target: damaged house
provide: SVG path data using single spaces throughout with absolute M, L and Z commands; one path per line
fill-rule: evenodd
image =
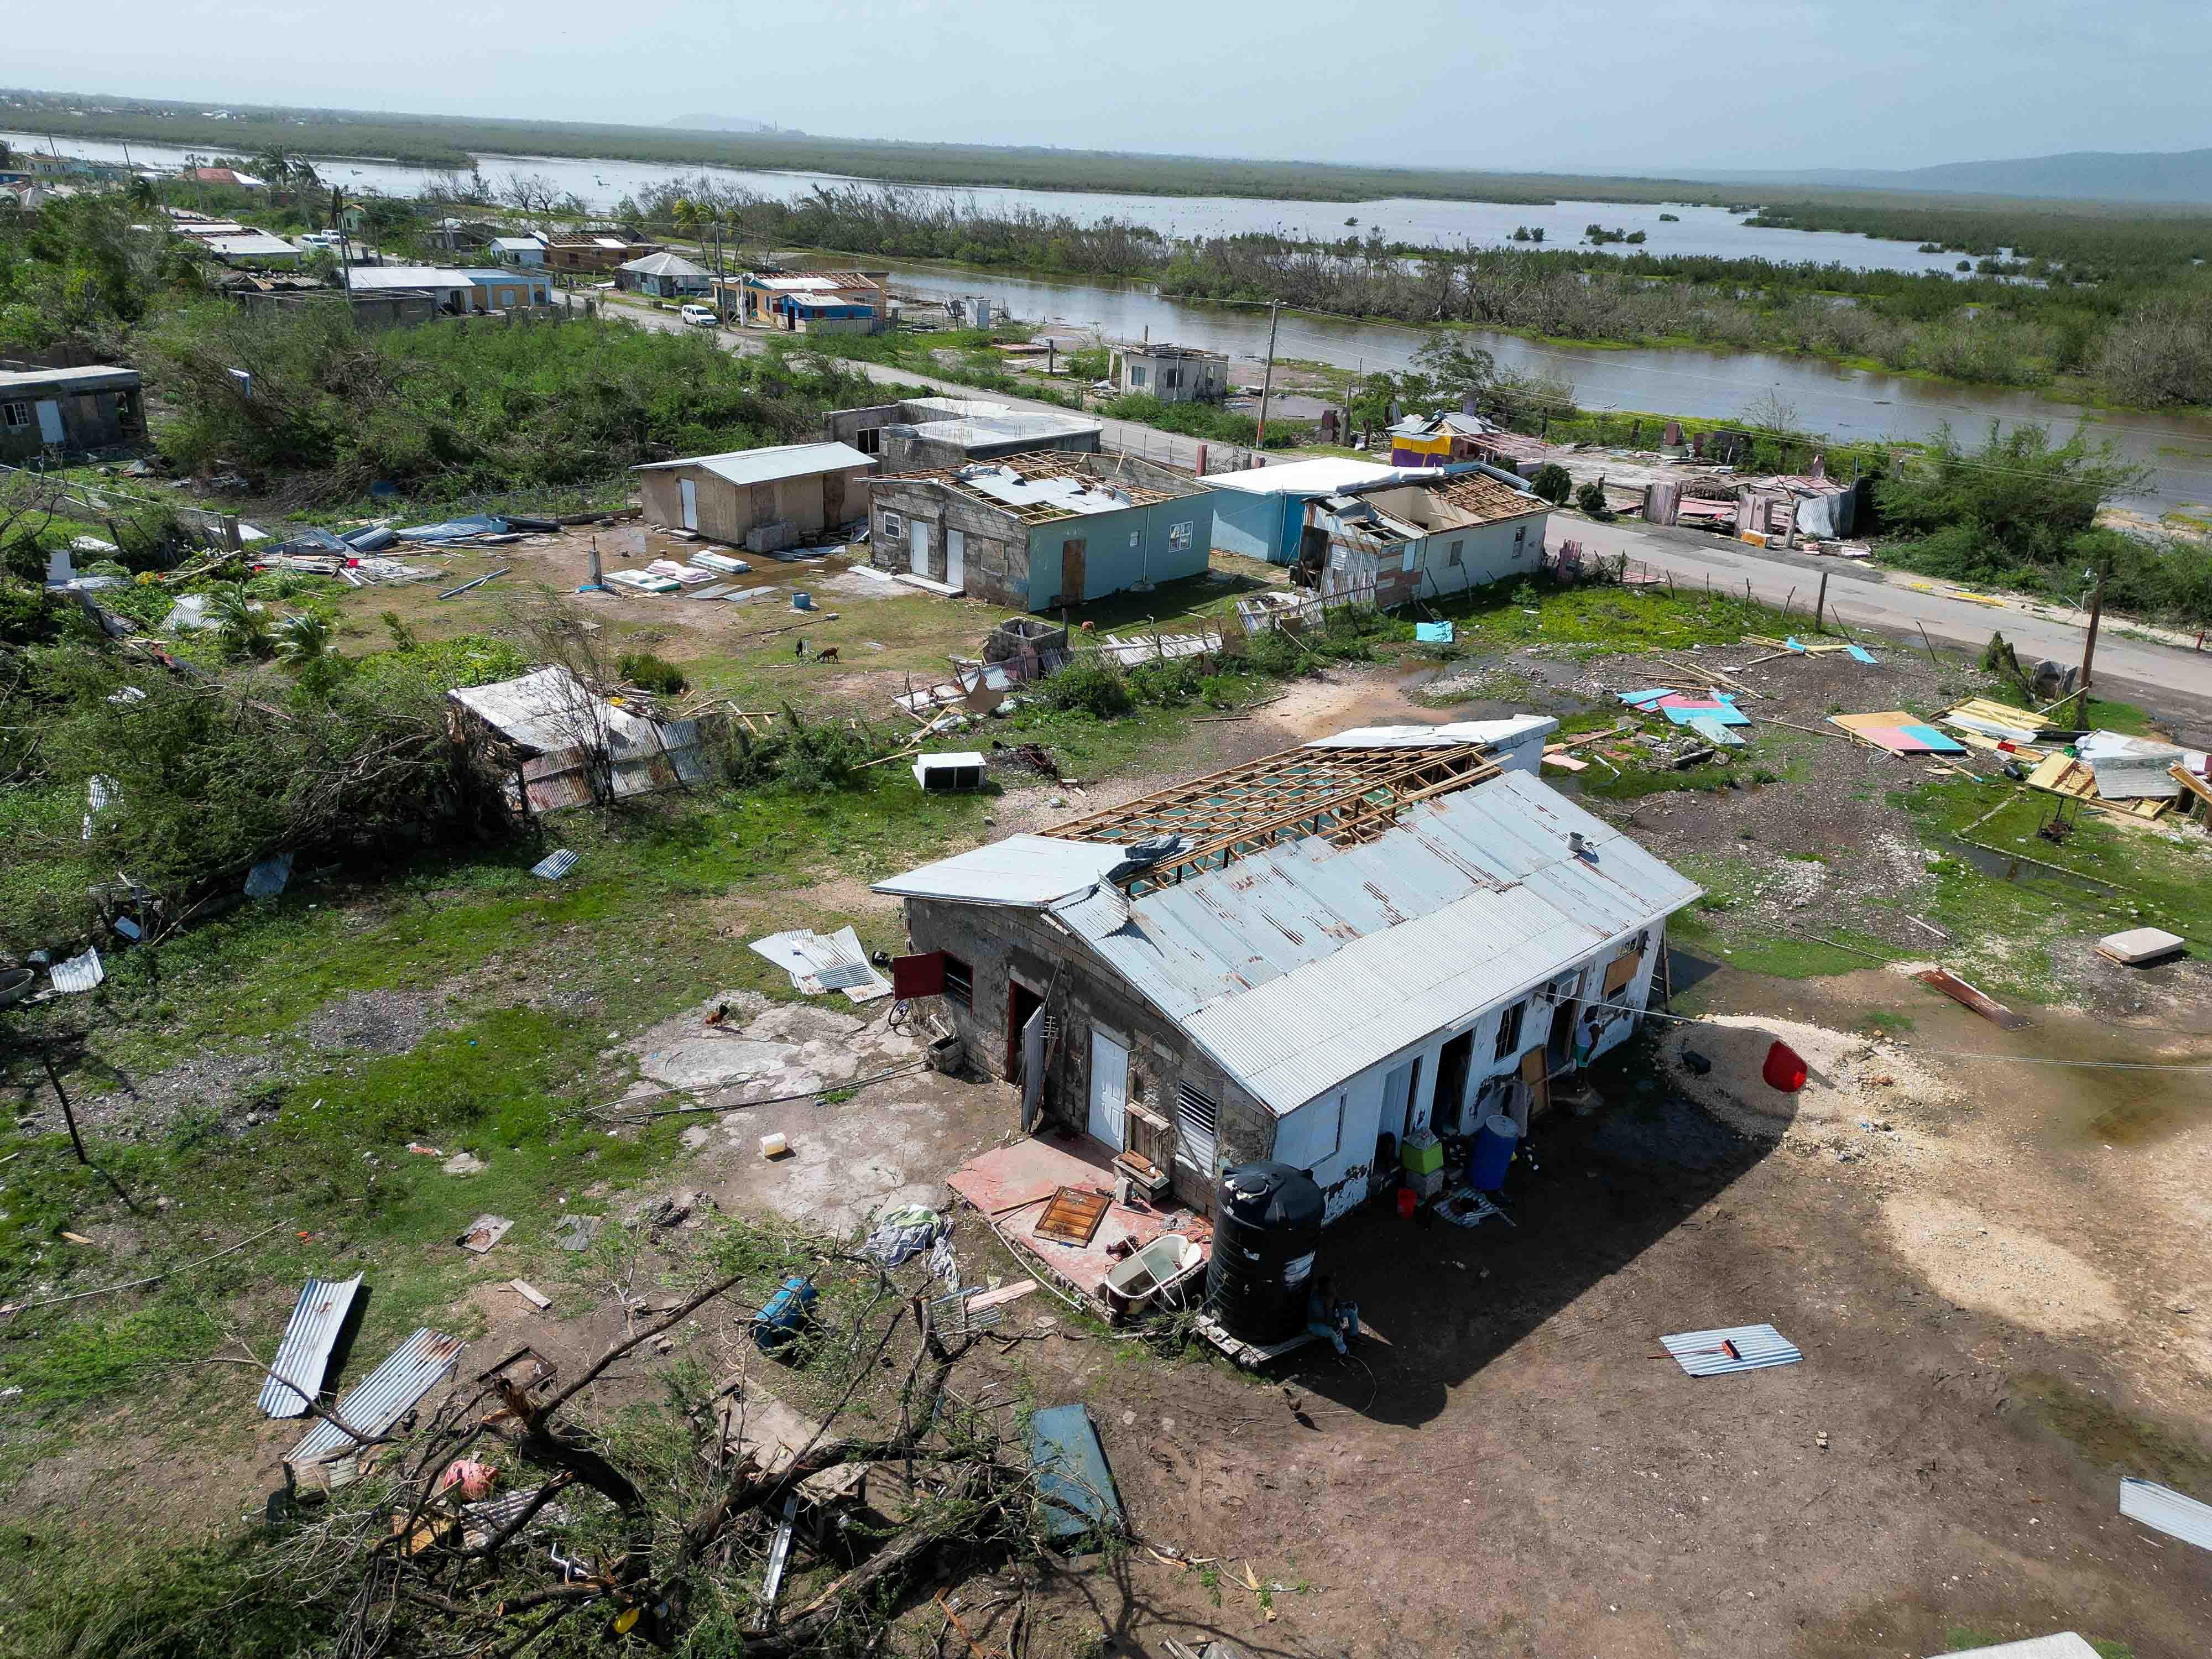
M 1419 598 L 1432 599 L 1540 569 L 1551 504 L 1510 474 L 1481 465 L 1439 471 L 1431 476 L 1362 485 L 1309 501 L 1294 580 L 1328 598 L 1350 599 L 1388 610 Z
M 1176 1199 L 1209 1212 L 1221 1170 L 1270 1158 L 1307 1170 L 1326 1193 L 1328 1218 L 1341 1217 L 1393 1174 L 1407 1134 L 1466 1133 L 1492 1110 L 1526 1121 L 1547 1107 L 1553 1084 L 1628 1038 L 1648 1002 L 1668 916 L 1699 896 L 1692 883 L 1531 775 L 1547 719 L 1352 731 L 1189 781 L 1041 835 L 1018 835 L 876 884 L 903 900 L 913 953 L 894 966 L 899 995 L 933 995 L 975 1064 L 1022 1086 L 1025 1122 L 1048 1116 L 1168 1172 Z
M 639 477 L 644 517 L 652 526 L 683 530 L 756 552 L 772 552 L 836 529 L 860 514 L 865 503 L 853 484 L 856 475 L 874 470 L 875 459 L 843 443 L 825 442 L 787 445 L 644 464 L 631 469 Z
M 1051 451 L 1024 453 L 997 460 L 868 480 L 872 564 L 937 592 L 968 595 L 1031 611 L 1079 604 L 1121 592 L 1203 574 L 1209 567 L 1212 493 L 1188 477 L 1129 457 Z
M 714 775 L 710 744 L 717 733 L 715 722 L 706 719 L 659 720 L 600 695 L 566 667 L 542 667 L 515 679 L 450 691 L 447 722 L 453 738 L 474 748 L 502 775 L 509 806 L 532 814 L 707 783 Z
M 895 403 L 830 411 L 824 418 L 824 437 L 879 457 L 887 472 L 923 471 L 1042 450 L 1098 453 L 1103 426 L 1099 422 L 1073 414 L 1012 407 L 992 401 L 933 396 L 908 398 Z

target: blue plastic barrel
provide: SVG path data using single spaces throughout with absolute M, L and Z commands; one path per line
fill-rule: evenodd
M 1469 1160 L 1468 1176 L 1471 1185 L 1480 1192 L 1496 1192 L 1501 1188 L 1520 1133 L 1514 1119 L 1502 1113 L 1492 1113 L 1483 1120 L 1477 1132 Z

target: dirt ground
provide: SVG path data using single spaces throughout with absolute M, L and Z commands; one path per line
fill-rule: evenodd
M 1141 1539 L 1225 1564 L 1218 1602 L 1194 1574 L 1140 1548 L 1059 1584 L 1053 1602 L 1071 1633 L 1093 1620 L 1129 1653 L 1222 1633 L 1266 1656 L 1695 1656 L 1749 1652 L 1823 1659 L 1936 1654 L 1962 1629 L 1998 1641 L 2068 1627 L 2165 1659 L 2201 1653 L 2212 1620 L 2212 1559 L 2119 1521 L 2114 1465 L 2048 1426 L 2032 1403 L 2045 1379 L 2202 1436 L 2212 1424 L 2212 1279 L 2196 1247 L 2211 1141 L 2194 1079 L 2144 1138 L 2106 1145 L 2090 1127 L 2134 1085 L 2083 1091 L 2070 1075 L 1984 1062 L 2002 1036 L 1927 993 L 1912 1003 L 1919 1027 L 1900 1043 L 1851 1036 L 1852 1019 L 1900 999 L 1893 976 L 1874 971 L 1820 986 L 1735 983 L 1738 1000 L 1797 1006 L 1796 1018 L 1683 1026 L 1664 1048 L 1697 1047 L 1715 1064 L 1703 1080 L 1668 1064 L 1664 1085 L 1636 1085 L 1592 1118 L 1544 1124 L 1507 1195 L 1516 1224 L 1462 1232 L 1368 1211 L 1329 1234 L 1321 1265 L 1359 1305 L 1371 1337 L 1346 1361 L 1327 1356 L 1266 1380 L 1127 1360 L 1089 1345 L 1031 1347 L 1038 1398 L 1088 1401 Z M 1661 1333 L 1760 1321 L 1776 1323 L 1806 1354 L 1799 1365 L 1695 1381 L 1663 1356 Z M 1756 1062 L 1778 1031 L 1814 1049 L 1821 1080 L 1795 1110 L 1757 1080 Z M 1247 1562 L 1272 1592 L 1275 1619 L 1234 1583 Z M 2062 1025 L 2026 1046 L 2063 1054 L 2085 1034 Z M 2205 1060 L 2202 1039 L 2167 1056 Z

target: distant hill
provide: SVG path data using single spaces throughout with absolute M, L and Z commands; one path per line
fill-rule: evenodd
M 1716 181 L 2061 198 L 2212 205 L 2212 148 L 2169 153 L 2084 151 L 2011 160 L 1947 163 L 1907 170 L 1839 169 L 1719 173 Z
M 770 125 L 746 118 L 702 113 L 693 113 L 678 117 L 664 123 L 664 127 L 687 131 L 745 134 L 763 134 L 780 131 Z

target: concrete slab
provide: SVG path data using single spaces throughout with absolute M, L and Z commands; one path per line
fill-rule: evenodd
M 1111 1202 L 1089 1243 L 1080 1246 L 1037 1236 L 1034 1229 L 1053 1194 L 1064 1185 L 1111 1194 L 1115 1183 L 1110 1150 L 1086 1139 L 1064 1147 L 1031 1138 L 989 1152 L 963 1164 L 949 1179 L 952 1190 L 988 1219 L 1013 1249 L 1036 1261 L 1054 1279 L 1079 1292 L 1104 1312 L 1103 1285 L 1108 1273 L 1120 1261 L 1109 1247 L 1126 1240 L 1136 1249 L 1167 1231 L 1177 1231 L 1211 1250 L 1212 1224 L 1204 1218 L 1175 1206 L 1155 1209 L 1134 1200 L 1128 1206 Z

